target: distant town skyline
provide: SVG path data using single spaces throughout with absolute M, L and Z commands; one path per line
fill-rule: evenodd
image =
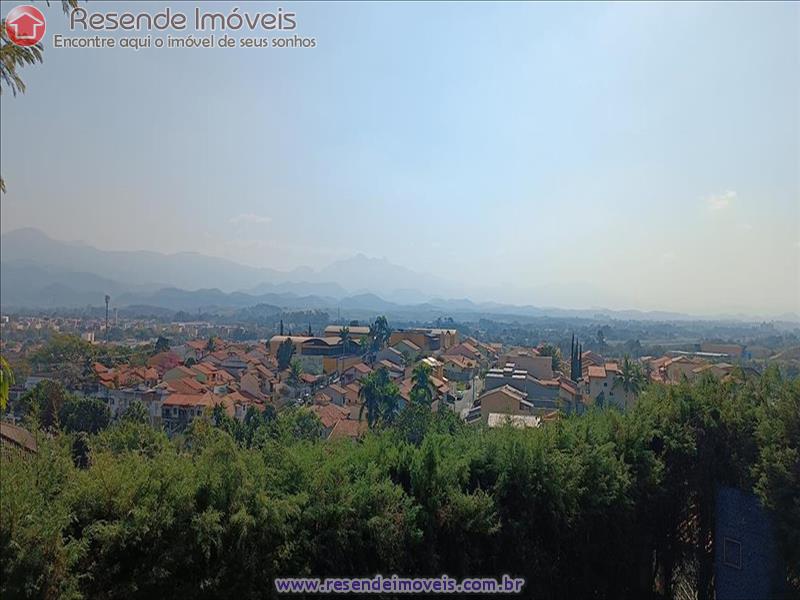
M 511 303 L 715 313 L 777 314 L 800 311 L 800 8 L 796 3 L 700 4 L 282 4 L 297 14 L 297 33 L 318 40 L 316 48 L 203 50 L 55 49 L 50 36 L 68 31 L 60 6 L 40 6 L 48 20 L 43 64 L 20 69 L 28 90 L 14 97 L 5 89 L 2 100 L 2 174 L 8 189 L 1 201 L 2 232 L 32 226 L 59 240 L 79 240 L 106 250 L 190 251 L 284 271 L 303 266 L 318 267 L 361 253 L 463 285 L 465 296 Z M 105 11 L 113 4 L 93 1 L 86 10 Z M 128 5 L 155 12 L 167 4 Z M 247 3 L 246 10 L 279 6 Z

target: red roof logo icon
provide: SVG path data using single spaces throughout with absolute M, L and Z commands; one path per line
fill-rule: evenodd
M 36 44 L 43 38 L 46 29 L 46 25 L 44 16 L 36 7 L 28 5 L 23 5 L 12 8 L 6 16 L 5 25 L 6 34 L 11 42 L 19 46 L 31 46 Z

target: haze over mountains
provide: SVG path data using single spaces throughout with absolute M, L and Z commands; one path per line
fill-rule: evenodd
M 238 308 L 267 304 L 293 309 L 314 309 L 391 312 L 424 316 L 443 312 L 451 314 L 477 313 L 592 317 L 600 315 L 622 318 L 669 319 L 687 319 L 687 315 L 669 312 L 613 311 L 602 309 L 575 310 L 512 305 L 493 302 L 476 303 L 466 298 L 450 299 L 464 293 L 455 284 L 393 264 L 384 259 L 370 258 L 360 254 L 348 259 L 336 261 L 318 270 L 304 266 L 287 272 L 243 265 L 226 259 L 194 253 L 165 254 L 148 251 L 104 251 L 80 242 L 55 241 L 37 229 L 25 228 L 0 235 L 0 302 L 5 310 L 16 308 L 70 308 L 102 305 L 105 293 L 112 294 L 114 306 L 150 306 L 162 309 L 193 311 L 220 308 Z M 797 321 L 798 315 L 780 315 L 779 319 Z
M 434 278 L 393 264 L 384 259 L 369 258 L 361 254 L 348 259 L 334 262 L 319 270 L 302 267 L 287 272 L 243 265 L 230 260 L 191 252 L 169 254 L 147 251 L 104 251 L 80 242 L 66 242 L 55 240 L 36 229 L 28 228 L 13 231 L 0 236 L 0 254 L 3 264 L 3 278 L 14 286 L 3 286 L 3 304 L 52 305 L 47 298 L 37 298 L 37 293 L 50 286 L 69 287 L 81 295 L 96 291 L 119 294 L 125 291 L 141 297 L 166 287 L 192 291 L 213 288 L 221 293 L 244 292 L 251 295 L 286 294 L 340 298 L 369 291 L 400 298 L 404 301 L 419 302 L 444 291 L 449 287 Z

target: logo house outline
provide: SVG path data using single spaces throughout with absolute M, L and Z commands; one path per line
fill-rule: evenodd
M 6 33 L 10 41 L 19 46 L 25 47 L 34 45 L 40 41 L 44 36 L 46 29 L 46 23 L 44 15 L 36 7 L 29 5 L 23 5 L 12 8 L 6 16 L 5 25 Z

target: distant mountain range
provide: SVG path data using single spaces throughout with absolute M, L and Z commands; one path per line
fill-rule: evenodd
M 347 308 L 367 310 L 382 310 L 397 306 L 372 293 L 392 294 L 391 286 L 404 287 L 400 293 L 404 300 L 423 301 L 425 296 L 411 287 L 418 285 L 425 289 L 442 288 L 432 276 L 419 274 L 381 259 L 370 258 L 360 254 L 346 260 L 337 261 L 318 271 L 305 267 L 286 272 L 271 269 L 250 267 L 228 260 L 195 253 L 164 254 L 146 251 L 104 251 L 82 243 L 57 241 L 35 229 L 19 229 L 0 236 L 0 255 L 2 262 L 0 273 L 0 303 L 5 307 L 54 308 L 103 304 L 104 294 L 111 294 L 115 306 L 143 305 L 180 310 L 195 310 L 219 307 L 243 307 L 263 303 L 293 308 Z
M 71 308 L 103 305 L 105 294 L 111 294 L 113 306 L 156 310 L 197 311 L 220 309 L 239 309 L 261 304 L 290 309 L 310 309 L 339 310 L 360 313 L 391 313 L 413 318 L 427 318 L 438 315 L 468 315 L 472 314 L 664 320 L 685 320 L 694 318 L 684 314 L 668 312 L 614 311 L 601 308 L 581 310 L 517 306 L 492 302 L 476 303 L 466 298 L 447 299 L 458 295 L 453 284 L 394 264 L 384 259 L 369 258 L 362 254 L 335 262 L 319 270 L 302 267 L 287 272 L 243 265 L 230 260 L 193 253 L 165 254 L 147 251 L 104 251 L 82 243 L 57 241 L 35 229 L 19 229 L 0 236 L 0 305 L 6 310 L 17 308 Z M 799 321 L 798 315 L 781 315 L 784 321 Z M 740 315 L 720 317 L 743 320 Z

